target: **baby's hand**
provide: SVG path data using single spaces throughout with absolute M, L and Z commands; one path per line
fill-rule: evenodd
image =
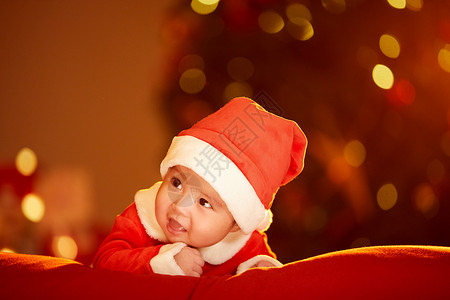
M 199 251 L 196 249 L 187 246 L 182 248 L 180 252 L 174 256 L 175 261 L 182 270 L 188 276 L 200 277 L 202 273 L 202 268 L 204 265 L 204 261 L 201 256 Z
M 272 263 L 271 262 L 264 260 L 260 260 L 262 261 L 258 261 L 253 267 L 252 265 L 252 268 L 256 268 L 271 267 L 277 267 Z

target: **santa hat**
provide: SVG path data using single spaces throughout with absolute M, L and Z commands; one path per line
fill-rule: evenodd
M 189 168 L 208 182 L 222 198 L 241 230 L 245 233 L 250 233 L 256 229 L 263 230 L 270 226 L 272 216 L 270 209 L 275 195 L 279 187 L 289 182 L 302 171 L 307 143 L 305 135 L 296 123 L 270 113 L 249 98 L 240 97 L 232 100 L 219 110 L 203 119 L 174 138 L 166 156 L 162 162 L 160 171 L 163 178 L 170 167 L 180 165 Z

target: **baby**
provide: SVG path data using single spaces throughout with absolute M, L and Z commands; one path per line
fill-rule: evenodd
M 237 274 L 254 267 L 277 267 L 282 265 L 270 249 L 265 232 L 272 221 L 271 205 L 279 187 L 289 182 L 302 171 L 307 142 L 305 135 L 296 123 L 269 113 L 251 99 L 241 97 L 232 100 L 219 110 L 203 119 L 174 138 L 160 169 L 163 181 L 154 184 L 151 188 L 137 192 L 134 203 L 117 217 L 111 233 L 102 243 L 94 259 L 93 267 L 142 273 L 195 276 Z

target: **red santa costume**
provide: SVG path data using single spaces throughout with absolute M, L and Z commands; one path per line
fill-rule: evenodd
M 267 243 L 266 231 L 272 220 L 271 206 L 275 195 L 279 187 L 289 182 L 302 171 L 307 142 L 304 134 L 295 122 L 269 113 L 251 99 L 241 97 L 232 100 L 219 110 L 203 119 L 174 138 L 166 156 L 161 164 L 161 174 L 163 178 L 170 167 L 179 165 L 189 168 L 209 183 L 224 201 L 240 230 L 230 233 L 221 241 L 211 246 L 198 249 L 205 263 L 202 275 L 210 275 L 237 274 L 250 268 L 260 261 L 267 261 L 276 266 L 281 266 Z M 117 217 L 112 231 L 100 247 L 94 259 L 94 267 L 128 271 L 142 273 L 153 273 L 175 275 L 185 275 L 173 258 L 186 244 L 179 242 L 170 244 L 155 217 L 155 199 L 162 182 L 158 182 L 150 188 L 137 193 L 133 204 Z

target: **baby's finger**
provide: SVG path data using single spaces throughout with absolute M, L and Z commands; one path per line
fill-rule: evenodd
M 198 278 L 203 272 L 202 267 L 199 265 L 193 265 L 192 270 L 192 271 L 194 274 L 198 274 Z
M 200 266 L 201 267 L 203 267 L 205 263 L 203 259 L 200 255 L 196 255 L 194 256 L 193 257 L 194 263 Z

